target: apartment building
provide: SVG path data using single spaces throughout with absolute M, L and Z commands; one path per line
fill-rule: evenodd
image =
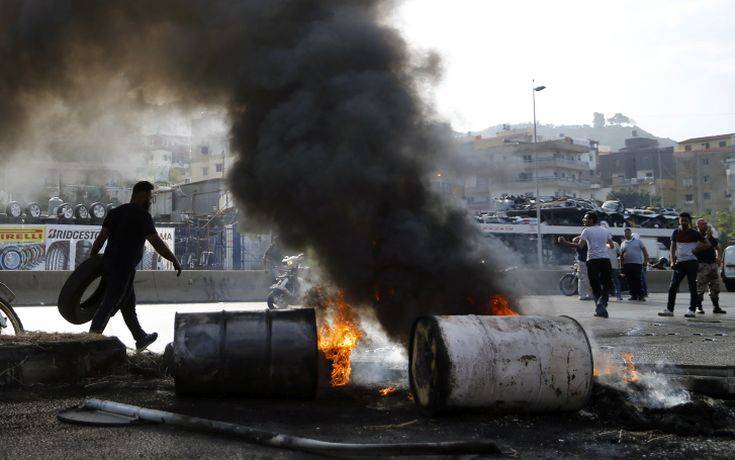
M 601 187 L 613 190 L 638 191 L 661 197 L 664 206 L 673 206 L 676 200 L 676 174 L 674 162 L 674 147 L 659 147 L 658 140 L 639 137 L 633 137 L 625 140 L 625 147 L 618 151 L 610 152 L 599 152 L 599 175 Z M 654 205 L 661 205 L 660 201 Z
M 595 183 L 595 172 L 593 167 L 597 154 L 595 143 L 588 141 L 576 143 L 569 137 L 551 140 L 542 140 L 534 144 L 529 131 L 522 132 L 504 132 L 492 138 L 477 137 L 461 142 L 458 157 L 460 161 L 460 175 L 464 183 L 464 200 L 468 208 L 475 210 L 492 208 L 492 198 L 505 194 L 536 194 L 536 186 L 538 182 L 540 196 L 562 196 L 590 198 L 593 194 Z
M 728 182 L 729 160 L 735 159 L 735 133 L 688 139 L 677 144 L 674 151 L 674 158 L 676 174 L 676 208 L 699 214 L 710 211 L 733 209 L 732 190 Z

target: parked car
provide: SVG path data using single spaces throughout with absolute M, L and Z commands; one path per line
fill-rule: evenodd
M 722 274 L 723 281 L 727 290 L 731 292 L 735 290 L 735 245 L 730 245 L 725 248 L 724 255 L 724 266 Z

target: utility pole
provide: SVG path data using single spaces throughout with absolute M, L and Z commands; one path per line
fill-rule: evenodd
M 537 228 L 537 248 L 538 264 L 539 268 L 543 266 L 542 239 L 541 227 L 540 194 L 540 190 L 538 172 L 538 162 L 539 162 L 537 146 L 537 127 L 535 101 L 535 93 L 544 89 L 545 89 L 545 86 L 535 86 L 535 80 L 532 80 L 532 93 L 533 115 L 533 142 L 534 154 L 533 158 L 534 162 L 534 176 L 536 191 L 536 206 Z

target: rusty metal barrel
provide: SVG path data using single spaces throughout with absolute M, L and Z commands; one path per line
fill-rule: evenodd
M 250 311 L 227 311 L 207 313 L 176 313 L 173 349 L 173 372 L 177 395 L 235 395 L 257 397 L 314 398 L 317 388 L 318 360 L 316 322 L 314 309 L 306 308 Z
M 430 316 L 418 318 L 411 329 L 409 357 L 409 376 L 411 389 L 417 404 L 429 412 L 476 409 L 504 412 L 511 411 L 536 412 L 581 409 L 588 401 L 591 393 L 593 376 L 593 361 L 591 347 L 586 333 L 577 321 L 568 317 L 515 316 L 487 316 L 464 315 L 460 316 Z

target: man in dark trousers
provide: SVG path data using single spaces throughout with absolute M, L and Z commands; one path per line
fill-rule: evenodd
M 627 227 L 624 231 L 625 239 L 622 244 L 620 258 L 623 268 L 623 272 L 628 282 L 631 296 L 628 300 L 635 301 L 645 301 L 642 285 L 642 271 L 643 267 L 647 266 L 649 257 L 644 244 L 637 238 L 632 238 L 632 230 Z
M 170 261 L 177 272 L 178 277 L 181 273 L 181 265 L 175 256 L 158 235 L 149 212 L 154 186 L 149 182 L 143 181 L 135 184 L 130 202 L 111 210 L 104 221 L 99 235 L 94 242 L 91 251 L 90 256 L 98 254 L 106 240 L 107 244 L 103 257 L 104 263 L 104 277 L 106 285 L 105 296 L 91 323 L 90 332 L 97 333 L 103 332 L 109 320 L 118 310 L 122 310 L 124 321 L 135 339 L 137 351 L 143 350 L 157 339 L 157 333 L 146 334 L 139 324 L 135 309 L 135 294 L 133 284 L 137 265 L 143 256 L 145 240 L 149 241 L 153 247 L 161 256 Z
M 689 310 L 684 316 L 688 318 L 695 318 L 695 311 L 698 304 L 697 287 L 696 283 L 698 267 L 697 253 L 710 247 L 709 243 L 705 240 L 703 235 L 691 227 L 692 219 L 690 213 L 682 212 L 679 216 L 679 228 L 674 231 L 671 238 L 671 262 L 673 269 L 673 274 L 669 289 L 667 307 L 657 315 L 661 316 L 673 316 L 676 297 L 680 283 L 686 276 L 690 293 L 690 305 Z
M 703 299 L 705 291 L 709 288 L 709 294 L 714 308 L 712 313 L 719 314 L 724 314 L 727 312 L 721 308 L 719 304 L 720 280 L 720 270 L 722 267 L 722 252 L 719 246 L 718 239 L 712 235 L 712 228 L 705 219 L 701 218 L 697 220 L 697 228 L 711 247 L 696 254 L 698 261 L 697 286 L 698 302 L 698 314 L 704 314 L 703 305 Z

